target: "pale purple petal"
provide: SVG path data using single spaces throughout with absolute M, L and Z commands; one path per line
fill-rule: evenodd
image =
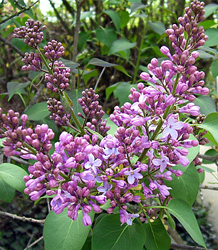
M 177 131 L 173 129 L 170 129 L 170 134 L 173 139 L 177 139 L 178 135 Z
M 184 124 L 183 122 L 177 122 L 171 126 L 173 127 L 171 128 L 175 129 L 179 129 L 183 128 Z
M 130 174 L 128 177 L 128 179 L 127 179 L 129 184 L 133 184 L 135 180 L 135 179 L 134 175 Z

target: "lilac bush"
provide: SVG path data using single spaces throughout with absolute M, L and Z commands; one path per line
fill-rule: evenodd
M 68 216 L 73 220 L 77 220 L 79 211 L 82 210 L 83 218 L 83 223 L 86 227 L 92 223 L 89 214 L 92 210 L 96 213 L 100 213 L 102 208 L 112 215 L 117 208 L 119 212 L 121 224 L 132 225 L 134 219 L 139 217 L 141 222 L 147 221 L 150 215 L 153 219 L 150 207 L 146 208 L 145 201 L 155 201 L 157 205 L 167 206 L 172 197 L 170 193 L 171 188 L 164 181 L 171 181 L 174 176 L 179 177 L 184 173 L 180 170 L 175 170 L 175 166 L 179 164 L 186 168 L 190 163 L 187 157 L 189 148 L 196 147 L 198 143 L 197 139 L 189 138 L 193 131 L 193 127 L 182 119 L 182 115 L 196 117 L 200 115 L 200 108 L 193 103 L 197 95 L 206 95 L 210 92 L 204 85 L 204 72 L 198 70 L 194 63 L 200 54 L 195 50 L 204 44 L 208 38 L 204 33 L 204 29 L 198 25 L 204 18 L 204 3 L 195 0 L 185 10 L 185 16 L 178 18 L 179 25 L 174 24 L 166 32 L 173 49 L 163 46 L 160 50 L 166 57 L 161 61 L 153 57 L 148 66 L 148 72 L 142 72 L 140 76 L 142 80 L 136 88 L 132 88 L 129 96 L 130 102 L 125 103 L 122 107 L 115 107 L 110 119 L 117 127 L 115 134 L 111 135 L 104 116 L 104 111 L 98 101 L 98 96 L 92 88 L 83 91 L 82 96 L 78 101 L 84 112 L 76 114 L 66 91 L 70 84 L 70 69 L 59 60 L 64 54 L 64 48 L 61 43 L 53 40 L 46 45 L 43 49 L 39 47 L 42 40 L 44 27 L 39 21 L 27 20 L 26 26 L 14 29 L 15 37 L 23 39 L 35 52 L 26 53 L 23 59 L 24 65 L 23 70 L 41 71 L 45 73 L 45 79 L 48 89 L 60 95 L 67 105 L 67 110 L 60 100 L 51 97 L 48 101 L 48 109 L 51 113 L 51 117 L 57 125 L 65 126 L 65 130 L 59 135 L 59 141 L 55 143 L 53 151 L 51 142 L 54 137 L 54 133 L 46 124 L 38 125 L 34 128 L 26 128 L 27 115 L 22 115 L 19 122 L 19 114 L 10 109 L 5 115 L 0 108 L 0 137 L 5 138 L 4 145 L 4 152 L 6 156 L 16 155 L 25 159 L 32 159 L 36 162 L 28 167 L 29 174 L 23 178 L 26 184 L 25 192 L 34 202 L 45 195 L 52 196 L 50 204 L 52 209 L 56 214 L 61 214 L 66 207 Z M 135 212 L 130 209 L 129 203 L 138 204 Z M 74 129 L 75 133 L 68 133 L 67 127 Z M 83 119 L 83 124 L 79 121 L 78 117 Z

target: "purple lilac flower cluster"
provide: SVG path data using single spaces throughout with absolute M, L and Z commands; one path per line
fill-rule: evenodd
M 166 31 L 175 53 L 171 53 L 169 48 L 163 46 L 160 51 L 169 58 L 160 63 L 155 57 L 148 66 L 149 73 L 143 72 L 140 76 L 145 82 L 150 82 L 152 86 L 147 86 L 142 83 L 138 83 L 138 89 L 132 88 L 129 98 L 133 103 L 126 103 L 121 107 L 115 107 L 114 111 L 109 118 L 118 126 L 114 136 L 106 134 L 109 128 L 101 117 L 105 114 L 97 101 L 98 95 L 91 89 L 83 91 L 83 96 L 79 101 L 84 114 L 77 114 L 84 119 L 84 126 L 97 132 L 93 133 L 85 129 L 76 137 L 66 131 L 62 132 L 52 154 L 50 152 L 52 147 L 50 141 L 55 134 L 45 125 L 38 125 L 34 130 L 24 129 L 27 121 L 27 116 L 20 117 L 23 125 L 19 126 L 19 114 L 10 111 L 5 116 L 0 109 L 2 127 L 0 135 L 7 138 L 4 143 L 6 155 L 17 154 L 24 158 L 37 160 L 34 164 L 28 167 L 29 175 L 24 177 L 26 184 L 25 193 L 29 195 L 32 200 L 36 200 L 45 194 L 54 196 L 50 202 L 53 211 L 58 214 L 67 208 L 69 217 L 76 221 L 79 209 L 82 209 L 84 225 L 91 225 L 91 219 L 89 214 L 92 210 L 97 213 L 101 212 L 101 206 L 108 201 L 107 212 L 112 214 L 115 208 L 119 209 L 121 223 L 132 224 L 132 220 L 140 215 L 129 213 L 128 206 L 130 202 L 139 203 L 149 198 L 157 198 L 162 202 L 170 198 L 170 187 L 165 185 L 164 180 L 172 180 L 172 176 L 182 176 L 182 171 L 173 169 L 175 165 L 180 164 L 185 167 L 190 163 L 186 157 L 188 153 L 187 148 L 198 146 L 198 141 L 190 139 L 193 129 L 189 124 L 180 120 L 179 112 L 194 116 L 200 115 L 200 110 L 193 102 L 196 94 L 206 95 L 209 90 L 204 87 L 204 73 L 198 71 L 194 64 L 198 55 L 196 48 L 203 45 L 207 38 L 202 27 L 198 27 L 198 23 L 204 19 L 203 3 L 198 1 L 194 0 L 190 8 L 186 8 L 186 13 L 184 17 L 178 19 L 181 26 L 174 25 Z M 50 71 L 45 76 L 49 88 L 56 92 L 63 93 L 69 84 L 69 78 L 70 72 L 60 61 L 56 61 L 64 52 L 62 45 L 53 41 L 44 49 L 46 57 L 51 61 L 49 67 Z M 53 120 L 60 124 L 68 123 L 72 117 L 64 112 L 63 107 L 59 101 L 49 99 L 49 105 Z M 24 37 L 25 28 L 15 30 L 20 37 Z M 37 66 L 27 55 L 26 63 Z M 30 21 L 27 26 L 36 27 Z M 184 33 L 188 33 L 186 39 Z M 100 133 L 104 137 L 99 137 Z
M 45 79 L 47 82 L 47 87 L 54 92 L 62 94 L 64 90 L 66 90 L 69 86 L 70 68 L 67 67 L 60 61 L 57 60 L 64 55 L 65 50 L 61 43 L 54 40 L 48 42 L 46 46 L 42 50 L 39 46 L 43 39 L 43 32 L 46 28 L 41 22 L 32 20 L 33 19 L 28 19 L 25 26 L 20 27 L 14 29 L 14 37 L 24 39 L 24 42 L 28 44 L 28 45 L 36 50 L 36 52 L 29 52 L 31 53 L 26 52 L 24 57 L 22 60 L 25 64 L 22 68 L 22 70 L 26 70 L 39 71 L 45 72 Z M 47 58 L 51 62 L 49 63 L 45 62 Z M 45 64 L 43 69 L 43 62 L 46 63 Z
M 70 114 L 66 112 L 61 102 L 62 101 L 59 101 L 54 98 L 49 98 L 48 102 L 47 100 L 47 105 L 49 112 L 50 110 L 51 116 L 50 114 L 50 119 L 55 121 L 55 123 L 61 126 L 70 126 L 71 116 Z
M 4 149 L 4 154 L 7 156 L 17 155 L 25 159 L 36 159 L 36 154 L 41 152 L 48 153 L 52 148 L 51 140 L 54 138 L 54 134 L 52 130 L 47 127 L 49 126 L 45 124 L 41 125 L 37 125 L 34 130 L 30 128 L 26 128 L 26 124 L 28 120 L 28 115 L 22 115 L 20 119 L 21 119 L 21 126 L 19 123 L 19 113 L 12 110 L 9 110 L 7 114 L 3 114 L 1 107 L 0 109 L 0 119 L 1 125 L 0 134 L 0 138 L 7 138 L 3 141 Z
M 53 70 L 52 74 L 46 73 L 45 75 L 45 79 L 47 82 L 47 88 L 51 89 L 52 91 L 57 93 L 59 92 L 61 93 L 69 87 L 70 68 L 65 67 L 65 65 L 60 61 L 55 61 L 53 64 Z M 50 63 L 49 66 L 52 67 L 52 63 Z
M 87 127 L 101 134 L 102 135 L 106 135 L 107 131 L 111 128 L 110 127 L 106 125 L 106 120 L 102 119 L 105 113 L 102 108 L 98 101 L 99 95 L 95 93 L 95 91 L 91 88 L 89 88 L 82 92 L 82 98 L 79 98 L 78 101 L 82 108 L 84 114 L 78 113 L 78 116 L 84 119 L 84 123 L 85 123 Z
M 41 42 L 43 39 L 43 30 L 47 29 L 45 28 L 47 27 L 40 22 L 41 21 L 36 21 L 36 22 L 32 19 L 28 19 L 25 23 L 26 26 L 24 26 L 17 28 L 14 29 L 14 37 L 24 39 L 24 42 L 29 45 L 28 46 L 36 48 Z

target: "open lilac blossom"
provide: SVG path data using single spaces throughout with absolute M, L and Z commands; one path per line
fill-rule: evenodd
M 103 186 L 99 186 L 97 189 L 98 191 L 103 193 L 104 195 L 107 191 L 111 190 L 112 186 L 112 184 L 110 184 L 106 181 L 104 181 L 103 184 Z
M 172 139 L 177 139 L 178 135 L 178 134 L 177 130 L 181 130 L 179 129 L 183 128 L 184 124 L 183 122 L 179 122 L 172 116 L 168 119 L 167 124 L 167 125 L 163 131 L 163 136 L 167 137 L 170 136 L 171 136 Z
M 136 181 L 134 180 L 142 179 L 143 177 L 143 175 L 139 173 L 141 170 L 142 169 L 138 168 L 133 170 L 131 169 L 129 170 L 124 172 L 124 174 L 128 176 L 127 180 L 129 184 L 132 184 Z
M 95 161 L 95 159 L 93 155 L 94 154 L 89 154 L 88 156 L 89 160 L 85 165 L 84 167 L 87 169 L 89 169 L 93 170 L 94 174 L 98 175 L 97 174 L 97 171 L 99 166 L 101 166 L 102 162 L 100 159 L 96 159 Z
M 164 152 L 161 152 L 161 157 L 162 158 L 158 159 L 157 158 L 152 160 L 152 163 L 156 166 L 160 166 L 160 172 L 163 172 L 167 166 L 170 162 L 169 163 L 169 158 L 162 153 Z
M 121 225 L 124 225 L 122 224 L 127 223 L 128 225 L 132 225 L 132 219 L 139 217 L 139 214 L 131 214 L 129 213 L 125 210 L 121 209 L 120 211 L 119 209 L 120 217 Z

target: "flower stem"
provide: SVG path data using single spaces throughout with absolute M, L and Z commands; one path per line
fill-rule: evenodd
M 168 106 L 165 111 L 162 118 L 160 119 L 156 129 L 153 134 L 150 140 L 155 140 L 155 139 L 160 131 L 164 122 L 164 121 L 167 117 L 172 109 L 174 105 L 173 103 L 172 105 Z M 180 73 L 178 73 L 173 87 L 172 95 L 175 95 L 176 88 L 178 84 L 179 76 L 180 78 Z M 140 156 L 138 160 L 139 161 L 141 162 L 143 160 L 149 149 L 150 148 L 145 148 Z

